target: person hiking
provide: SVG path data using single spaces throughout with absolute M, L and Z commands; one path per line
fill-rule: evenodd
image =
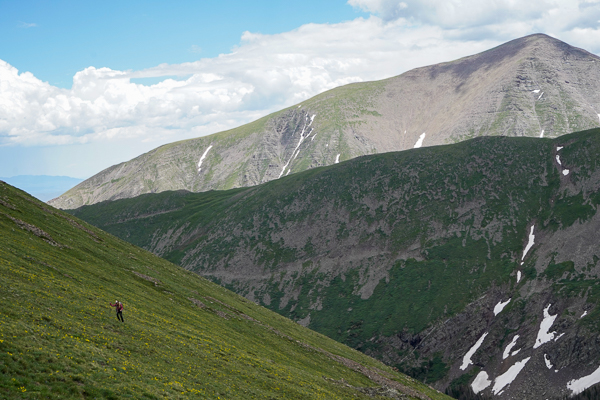
M 124 322 L 122 311 L 123 311 L 123 304 L 117 300 L 115 300 L 115 304 L 110 303 L 110 306 L 116 308 L 117 318 L 119 320 L 122 322 Z

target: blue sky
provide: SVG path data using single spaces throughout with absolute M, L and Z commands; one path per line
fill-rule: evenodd
M 483 51 L 515 38 L 541 32 L 597 54 L 600 50 L 600 0 L 498 0 L 486 2 L 475 0 L 347 0 L 290 2 L 286 1 L 6 1 L 0 1 L 0 176 L 31 175 L 56 175 L 87 178 L 112 165 L 131 159 L 163 144 L 205 135 L 233 128 L 302 101 L 324 91 L 347 83 L 388 78 L 420 66 L 447 61 Z
M 14 0 L 0 2 L 0 58 L 22 71 L 30 71 L 38 78 L 60 88 L 71 88 L 74 73 L 90 66 L 103 67 L 120 70 L 137 70 L 153 67 L 162 63 L 178 64 L 226 53 L 238 44 L 244 31 L 272 34 L 289 31 L 307 23 L 335 23 L 369 15 L 341 0 L 306 0 L 302 2 L 253 0 L 187 1 L 43 1 Z

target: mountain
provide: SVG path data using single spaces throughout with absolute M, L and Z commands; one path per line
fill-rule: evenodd
M 252 186 L 320 166 L 325 166 L 364 155 L 409 149 L 415 146 L 428 146 L 452 143 L 480 136 L 504 136 L 553 137 L 598 126 L 600 109 L 600 59 L 594 55 L 547 36 L 538 34 L 518 39 L 482 53 L 450 62 L 416 69 L 386 80 L 352 84 L 331 90 L 291 107 L 238 128 L 195 139 L 178 142 L 163 146 L 127 162 L 106 169 L 49 203 L 65 210 L 103 201 L 134 197 L 141 194 L 183 189 L 194 192 Z
M 381 360 L 450 393 L 478 392 L 503 398 L 549 399 L 572 395 L 600 381 L 600 263 L 600 128 L 549 139 L 497 137 L 481 137 L 455 144 L 364 156 L 332 166 L 312 169 L 254 187 L 202 193 L 179 191 L 153 194 L 81 207 L 73 214 L 113 234 L 202 275 L 304 325 Z
M 29 193 L 35 197 L 43 201 L 48 201 L 59 196 L 83 181 L 83 179 L 74 178 L 65 176 L 31 175 L 20 175 L 8 178 L 4 178 L 0 177 L 0 179 L 20 189 Z
M 0 181 L 0 361 L 0 399 L 159 399 L 208 398 L 213 399 L 288 398 L 368 399 L 377 398 L 444 399 L 448 397 L 364 355 L 299 325 L 172 264 L 47 205 Z M 109 304 L 117 299 L 124 303 L 124 322 L 119 322 Z

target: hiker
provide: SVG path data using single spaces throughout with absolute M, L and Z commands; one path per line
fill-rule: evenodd
M 115 304 L 110 303 L 110 306 L 116 308 L 117 318 L 119 320 L 122 322 L 124 322 L 122 311 L 123 311 L 123 304 L 117 300 L 115 300 Z

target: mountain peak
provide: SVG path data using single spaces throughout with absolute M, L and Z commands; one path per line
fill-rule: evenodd
M 521 59 L 525 57 L 532 58 L 538 58 L 551 64 L 555 61 L 561 61 L 567 57 L 576 57 L 580 59 L 599 58 L 591 53 L 579 48 L 570 45 L 564 42 L 545 34 L 537 33 L 509 41 L 496 47 L 477 54 L 449 62 L 430 66 L 424 68 L 429 70 L 431 78 L 435 78 L 440 74 L 451 73 L 460 79 L 468 80 L 474 72 L 488 70 L 491 66 L 511 68 L 512 61 Z
M 554 37 L 541 33 L 537 33 L 520 38 L 508 42 L 502 46 L 511 44 L 512 43 L 523 43 L 524 48 L 535 48 L 541 46 L 552 46 L 557 49 L 569 54 L 583 56 L 590 56 L 598 59 L 599 57 L 583 49 L 571 45 Z
M 145 193 L 184 189 L 193 192 L 250 186 L 281 178 L 290 174 L 321 166 L 329 165 L 363 155 L 453 143 L 480 136 L 499 136 L 553 137 L 598 126 L 600 110 L 600 65 L 597 56 L 544 34 L 536 34 L 513 40 L 484 52 L 453 61 L 415 69 L 382 81 L 357 83 L 336 88 L 239 128 L 200 138 L 174 143 L 123 164 L 103 171 L 50 203 L 61 208 L 73 208 L 102 201 L 133 197 Z

